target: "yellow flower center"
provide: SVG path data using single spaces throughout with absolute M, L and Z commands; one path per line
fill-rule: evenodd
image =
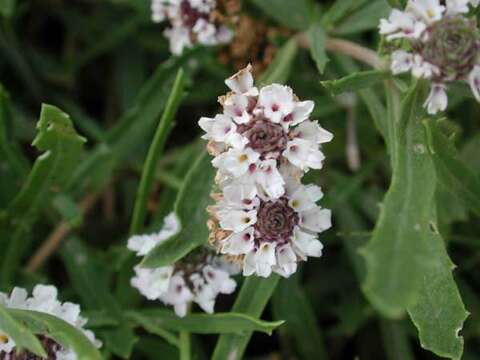
M 0 335 L 0 343 L 7 343 L 9 339 L 6 335 Z
M 239 156 L 239 160 L 241 164 L 242 163 L 248 160 L 248 156 L 244 154 L 243 154 Z

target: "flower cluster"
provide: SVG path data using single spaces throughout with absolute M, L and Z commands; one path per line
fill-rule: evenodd
M 217 203 L 209 209 L 212 216 L 210 227 L 212 231 L 211 242 L 221 253 L 242 263 L 244 275 L 256 274 L 267 278 L 273 271 L 286 277 L 295 272 L 299 261 L 306 260 L 307 256 L 321 256 L 322 246 L 316 235 L 331 226 L 330 211 L 318 207 L 316 203 L 323 196 L 320 188 L 313 185 L 305 186 L 301 184 L 301 177 L 310 169 L 321 169 L 325 157 L 320 149 L 321 144 L 331 141 L 333 136 L 316 122 L 309 119 L 314 107 L 313 101 L 300 101 L 289 86 L 274 84 L 259 89 L 254 86 L 250 65 L 225 81 L 231 92 L 219 99 L 224 111 L 213 118 L 200 118 L 199 125 L 207 133 L 202 137 L 209 140 L 208 151 L 215 156 L 212 163 L 218 170 L 216 180 L 222 192 L 215 195 Z
M 26 310 L 30 310 L 45 313 L 55 316 L 63 320 L 81 330 L 85 335 L 97 348 L 101 347 L 101 342 L 96 339 L 93 333 L 89 330 L 83 329 L 88 320 L 80 316 L 80 309 L 79 305 L 67 302 L 62 303 L 57 299 L 58 291 L 54 286 L 37 285 L 33 290 L 31 297 L 28 297 L 28 292 L 22 288 L 14 288 L 9 296 L 0 292 L 0 305 L 8 308 Z M 50 359 L 63 360 L 75 360 L 77 357 L 73 349 L 64 347 L 45 335 L 40 335 L 39 339 Z M 16 345 L 14 341 L 5 334 L 0 331 L 0 358 L 5 359 L 15 358 L 16 350 Z M 34 359 L 38 358 L 29 353 L 25 353 L 23 358 Z
M 382 19 L 379 27 L 381 34 L 385 35 L 387 41 L 402 39 L 399 43 L 400 48 L 392 53 L 391 70 L 395 74 L 406 72 L 411 72 L 414 77 L 430 79 L 432 83 L 430 94 L 424 105 L 430 114 L 434 114 L 447 108 L 448 101 L 446 84 L 453 81 L 464 81 L 468 82 L 476 99 L 480 102 L 480 60 L 478 56 L 478 51 L 480 47 L 480 34 L 478 30 L 476 19 L 468 16 L 470 6 L 478 6 L 480 0 L 447 0 L 443 3 L 439 0 L 409 0 L 404 12 L 394 8 L 388 19 Z
M 226 26 L 219 23 L 216 14 L 216 0 L 152 0 L 151 6 L 152 10 L 152 18 L 154 22 L 162 22 L 165 20 L 169 20 L 169 27 L 165 30 L 164 35 L 170 40 L 170 51 L 174 54 L 178 55 L 182 53 L 185 48 L 191 48 L 195 43 L 210 46 L 229 43 L 233 37 L 232 31 Z
M 191 254 L 172 265 L 151 269 L 143 268 L 139 265 L 134 268 L 135 274 L 131 281 L 132 286 L 138 289 L 140 293 L 150 300 L 159 300 L 168 305 L 172 305 L 177 315 L 181 317 L 185 316 L 190 302 L 196 302 L 206 313 L 213 313 L 215 301 L 218 294 L 230 294 L 236 289 L 236 283 L 230 276 L 230 269 L 226 266 L 208 249 L 201 248 L 196 250 Z M 133 236 L 128 240 L 128 248 L 140 256 L 146 255 L 156 246 L 178 232 L 179 228 L 178 220 L 174 214 L 170 214 L 165 220 L 164 228 L 158 233 L 149 235 Z

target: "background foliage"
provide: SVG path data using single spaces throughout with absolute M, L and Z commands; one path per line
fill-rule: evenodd
M 324 235 L 325 255 L 302 266 L 301 271 L 289 280 L 247 278 L 236 295 L 222 298 L 215 309 L 221 314 L 213 316 L 196 313 L 181 321 L 157 303 L 146 303 L 129 283 L 135 261 L 125 247 L 129 233 L 158 230 L 164 217 L 175 207 L 185 228 L 144 260 L 149 267 L 169 263 L 206 241 L 206 212 L 213 173 L 199 137 L 198 118 L 217 113 L 217 96 L 226 92 L 223 80 L 235 70 L 219 61 L 216 49 L 196 48 L 177 58 L 171 57 L 160 26 L 151 23 L 148 0 L 0 0 L 0 288 L 8 292 L 14 284 L 30 288 L 37 283 L 53 283 L 61 289 L 61 299 L 80 303 L 98 337 L 105 343 L 99 355 L 72 330 L 46 316 L 0 309 L 0 326 L 22 342 L 16 342 L 39 354 L 43 353 L 31 332 L 48 330 L 76 349 L 81 359 L 110 358 L 142 359 L 191 358 L 253 358 L 350 359 L 354 358 L 399 360 L 449 358 L 479 359 L 480 355 L 479 243 L 480 182 L 478 106 L 461 86 L 452 89 L 449 118 L 428 118 L 421 107 L 427 87 L 408 78 L 391 79 L 382 67 L 351 56 L 331 46 L 333 36 L 375 50 L 381 42 L 375 30 L 380 18 L 388 14 L 391 6 L 404 6 L 401 0 L 343 0 L 331 1 L 297 0 L 244 0 L 244 10 L 260 20 L 289 29 L 288 35 L 275 40 L 279 50 L 259 83 L 283 82 L 292 86 L 299 97 L 316 101 L 314 115 L 336 138 L 323 149 L 328 158 L 323 172 L 309 172 L 308 181 L 321 185 L 327 195 L 322 204 L 334 211 L 334 228 Z

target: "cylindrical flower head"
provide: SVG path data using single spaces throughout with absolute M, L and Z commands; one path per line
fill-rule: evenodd
M 478 83 L 476 83 L 479 60 L 478 52 L 480 45 L 480 35 L 477 25 L 476 19 L 467 16 L 471 7 L 478 6 L 478 1 L 460 0 L 447 0 L 443 2 L 436 0 L 409 0 L 405 11 L 394 9 L 391 13 L 389 19 L 382 19 L 380 25 L 380 33 L 386 36 L 387 41 L 398 39 L 404 39 L 400 49 L 392 53 L 391 69 L 394 74 L 411 71 L 412 75 L 419 78 L 431 79 L 432 87 L 430 95 L 426 102 L 425 106 L 430 114 L 434 114 L 447 108 L 448 98 L 446 92 L 446 83 L 453 81 L 467 81 L 470 85 L 473 93 L 478 100 Z
M 189 48 L 197 43 L 208 46 L 223 44 L 230 42 L 233 36 L 232 31 L 226 26 L 218 22 L 215 15 L 217 3 L 215 0 L 152 0 L 151 6 L 152 14 L 152 20 L 155 22 L 161 22 L 165 20 L 169 21 L 169 27 L 165 30 L 164 35 L 170 40 L 170 51 L 176 55 L 180 55 L 185 48 Z
M 298 262 L 304 261 L 309 257 L 321 257 L 323 247 L 318 238 L 318 234 L 331 227 L 331 214 L 330 210 L 320 208 L 316 203 L 324 196 L 317 185 L 302 185 L 298 180 L 287 175 L 285 179 L 286 183 L 286 192 L 279 198 L 244 197 L 234 186 L 226 186 L 216 205 L 211 207 L 210 211 L 215 225 L 211 225 L 214 234 L 210 237 L 213 244 L 220 252 L 234 259 L 242 265 L 244 276 L 255 274 L 262 277 L 268 277 L 273 271 L 287 278 L 296 271 Z
M 88 320 L 80 316 L 80 309 L 79 305 L 67 302 L 62 303 L 57 299 L 58 291 L 54 286 L 36 285 L 33 290 L 31 298 L 25 289 L 16 287 L 12 291 L 10 295 L 0 293 L 0 305 L 7 308 L 36 311 L 55 316 L 74 326 L 80 330 L 98 349 L 102 346 L 101 342 L 96 339 L 94 334 L 89 330 L 83 329 Z M 75 360 L 77 357 L 73 349 L 64 347 L 49 337 L 45 334 L 38 337 L 50 359 L 59 360 L 68 359 Z M 0 330 L 0 359 L 36 359 L 37 357 L 25 350 L 18 354 L 15 342 Z
M 314 107 L 313 101 L 299 101 L 290 87 L 277 84 L 268 85 L 260 89 L 255 88 L 250 65 L 225 81 L 231 92 L 219 99 L 224 112 L 212 118 L 202 117 L 198 123 L 206 133 L 203 138 L 209 140 L 208 150 L 215 157 L 212 163 L 220 171 L 217 179 L 222 187 L 235 184 L 248 198 L 257 195 L 278 198 L 284 195 L 285 182 L 277 169 L 283 164 L 290 164 L 303 173 L 309 170 L 322 168 L 324 156 L 320 149 L 321 144 L 331 141 L 333 135 L 321 127 L 318 122 L 309 120 Z
M 205 312 L 213 313 L 215 301 L 218 294 L 230 294 L 236 289 L 236 282 L 230 277 L 231 269 L 209 249 L 201 248 L 194 250 L 191 254 L 172 265 L 151 269 L 143 268 L 139 266 L 134 267 L 135 275 L 131 280 L 131 285 L 139 290 L 141 294 L 150 300 L 161 300 L 164 304 L 173 306 L 176 314 L 181 317 L 185 316 L 189 305 L 193 302 L 197 303 Z M 145 255 L 158 244 L 168 239 L 178 231 L 179 225 L 175 214 L 170 214 L 166 219 L 163 229 L 157 234 L 137 236 L 130 238 L 128 242 L 128 248 L 134 251 L 140 256 Z

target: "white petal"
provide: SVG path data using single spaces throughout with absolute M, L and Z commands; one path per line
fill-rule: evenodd
M 170 43 L 170 51 L 175 55 L 181 55 L 184 49 L 192 47 L 192 43 L 190 37 L 190 32 L 188 28 L 181 26 L 175 26 L 164 31 L 164 35 L 169 39 Z
M 448 15 L 454 15 L 462 13 L 468 13 L 469 11 L 469 6 L 470 0 L 448 0 L 446 3 L 447 7 L 447 11 L 446 11 Z
M 236 149 L 232 148 L 227 152 L 221 154 L 214 158 L 212 162 L 213 166 L 224 172 L 231 174 L 236 177 L 240 177 L 248 171 L 250 164 L 253 164 L 259 159 L 260 155 L 256 152 L 249 148 L 241 149 Z
M 301 213 L 300 218 L 299 225 L 307 230 L 314 232 L 322 232 L 330 228 L 332 224 L 331 223 L 331 211 L 327 209 L 322 209 L 318 207 L 311 209 Z
M 151 300 L 159 299 L 160 297 L 168 291 L 170 280 L 173 270 L 171 266 L 162 267 L 155 269 L 148 269 L 137 266 L 134 269 L 136 275 L 131 279 L 131 285 L 139 290 L 140 293 L 148 299 Z
M 433 75 L 439 75 L 440 71 L 438 67 L 425 61 L 424 60 L 420 55 L 415 55 L 414 57 L 414 61 L 412 65 L 412 75 L 418 78 L 423 78 L 428 79 L 432 78 Z
M 218 215 L 220 222 L 221 227 L 226 230 L 230 230 L 237 233 L 243 231 L 249 227 L 255 224 L 257 220 L 257 215 L 256 210 L 247 211 L 237 210 L 227 210 L 223 211 L 219 211 Z
M 405 51 L 401 50 L 397 50 L 392 53 L 391 69 L 393 74 L 398 74 L 410 71 L 412 68 L 414 59 L 413 55 Z
M 277 248 L 276 253 L 278 266 L 281 270 L 280 274 L 285 277 L 289 277 L 291 275 L 296 272 L 297 266 L 297 259 L 296 255 L 291 246 L 288 244 Z
M 263 277 L 269 277 L 272 271 L 272 266 L 276 265 L 275 247 L 276 247 L 275 243 L 263 243 L 260 247 L 255 254 L 255 262 L 256 272 L 258 276 Z
M 236 282 L 232 279 L 228 273 L 222 270 L 212 267 L 214 266 L 206 265 L 202 270 L 205 278 L 210 285 L 216 293 L 230 294 L 234 291 L 236 286 Z
M 316 207 L 316 202 L 320 200 L 323 196 L 323 194 L 320 187 L 310 184 L 311 185 L 301 186 L 296 190 L 294 194 L 290 196 L 289 205 L 298 212 L 302 212 Z
M 314 108 L 314 102 L 309 100 L 308 101 L 298 102 L 294 102 L 294 109 L 292 113 L 284 118 L 284 122 L 287 126 L 294 126 L 308 119 L 312 112 Z
M 380 31 L 380 34 L 387 35 L 386 38 L 388 41 L 403 37 L 408 38 L 413 38 L 415 39 L 420 37 L 426 27 L 424 23 L 417 21 L 413 15 L 407 12 L 403 12 L 397 9 L 393 9 L 390 14 L 389 19 L 381 19 L 379 27 Z
M 474 68 L 470 73 L 468 77 L 468 80 L 472 91 L 477 101 L 480 101 L 480 65 L 478 65 L 474 67 Z
M 287 143 L 287 147 L 283 154 L 292 164 L 298 167 L 302 170 L 306 171 L 310 168 L 317 169 L 321 169 L 323 165 L 323 161 L 325 157 L 321 151 L 318 148 L 317 144 L 311 142 L 307 140 L 297 138 Z
M 292 239 L 293 244 L 296 252 L 301 258 L 305 260 L 307 256 L 314 257 L 320 257 L 322 254 L 323 246 L 321 242 L 314 236 L 308 233 L 304 232 L 297 226 L 294 231 L 294 235 Z
M 256 271 L 256 264 L 255 257 L 256 251 L 251 251 L 253 252 L 248 253 L 245 257 L 243 265 L 243 275 L 245 276 L 249 276 L 255 273 Z
M 424 105 L 426 107 L 429 114 L 433 115 L 440 111 L 445 111 L 447 107 L 448 103 L 448 99 L 445 85 L 441 84 L 432 84 L 431 90 L 429 96 L 426 101 Z
M 253 88 L 254 80 L 251 71 L 252 68 L 250 64 L 247 67 L 241 70 L 225 81 L 226 85 L 234 92 L 240 94 L 247 94 L 251 96 L 255 96 L 258 94 L 258 90 L 254 87 Z
M 330 142 L 333 138 L 333 134 L 326 130 L 321 127 L 317 121 L 304 121 L 298 126 L 294 130 L 294 136 L 299 138 L 313 142 L 317 144 L 321 144 Z
M 281 175 L 278 170 L 276 160 L 270 159 L 259 163 L 258 169 L 255 174 L 256 180 L 268 196 L 275 199 L 280 197 L 284 194 L 285 190 L 285 183 Z
M 287 86 L 277 84 L 273 84 L 263 87 L 260 91 L 257 106 L 263 108 L 264 115 L 271 121 L 276 123 L 280 123 L 284 117 L 292 113 L 294 106 L 293 92 L 291 88 Z
M 422 20 L 428 24 L 431 24 L 441 19 L 445 10 L 445 6 L 441 5 L 439 0 L 409 0 L 407 7 L 407 11 L 410 11 Z
M 251 119 L 251 115 L 248 113 L 249 101 L 247 96 L 240 94 L 231 94 L 226 97 L 223 103 L 224 113 L 230 117 L 238 124 L 244 124 L 248 123 Z
M 254 227 L 250 227 L 239 233 L 232 233 L 229 237 L 222 241 L 222 245 L 221 252 L 224 254 L 237 255 L 246 254 L 252 251 L 255 245 L 254 242 Z

